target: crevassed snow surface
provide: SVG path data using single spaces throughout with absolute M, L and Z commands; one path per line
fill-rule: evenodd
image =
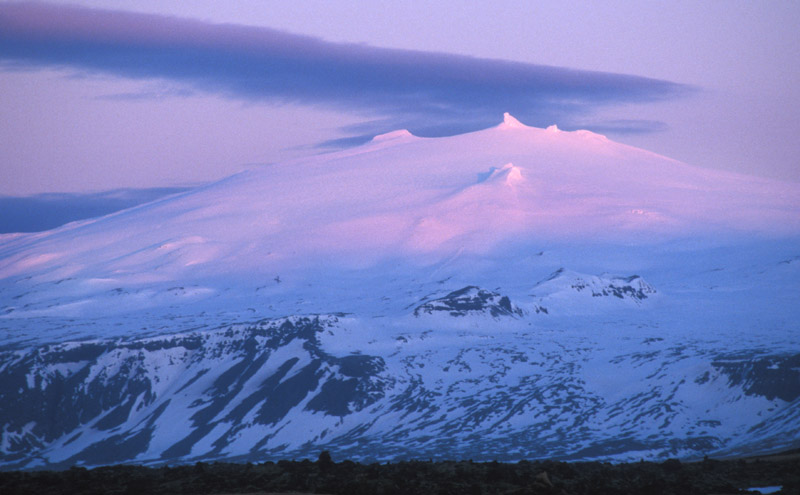
M 500 126 L 465 135 L 425 140 L 397 130 L 356 149 L 255 169 L 205 187 L 98 219 L 73 223 L 46 233 L 0 235 L 0 460 L 11 467 L 119 462 L 170 462 L 203 459 L 257 459 L 312 455 L 322 447 L 356 459 L 429 458 L 515 459 L 536 457 L 629 459 L 732 454 L 796 447 L 800 420 L 800 186 L 693 167 L 583 131 L 529 128 L 507 115 Z

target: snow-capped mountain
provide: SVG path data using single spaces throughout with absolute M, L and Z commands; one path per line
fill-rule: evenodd
M 693 167 L 583 131 L 529 128 L 507 115 L 501 125 L 479 132 L 445 138 L 418 138 L 403 130 L 380 136 L 362 147 L 252 170 L 211 185 L 97 219 L 73 223 L 46 233 L 0 235 L 0 459 L 6 468 L 120 462 L 187 462 L 216 459 L 257 460 L 314 456 L 321 450 L 356 459 L 433 458 L 514 459 L 541 457 L 629 459 L 732 454 L 799 446 L 800 413 L 800 186 Z

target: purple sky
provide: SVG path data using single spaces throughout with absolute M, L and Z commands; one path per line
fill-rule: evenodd
M 508 110 L 529 125 L 592 129 L 611 138 L 704 167 L 721 168 L 787 180 L 800 181 L 800 55 L 798 2 L 481 2 L 389 3 L 367 2 L 282 2 L 242 1 L 231 4 L 214 1 L 83 1 L 66 11 L 60 3 L 0 3 L 0 195 L 23 196 L 49 192 L 88 193 L 115 189 L 183 186 L 217 179 L 251 166 L 324 151 L 334 144 L 355 143 L 400 126 L 422 135 L 442 135 L 495 125 Z

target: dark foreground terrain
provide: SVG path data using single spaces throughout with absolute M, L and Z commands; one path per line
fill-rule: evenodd
M 509 463 L 437 462 L 414 461 L 380 464 L 360 464 L 349 461 L 335 462 L 324 451 L 317 461 L 283 461 L 259 464 L 205 463 L 172 467 L 151 468 L 131 465 L 108 466 L 93 469 L 73 468 L 62 471 L 0 471 L 0 494 L 249 494 L 300 493 L 343 494 L 570 494 L 723 494 L 746 493 L 750 487 L 782 486 L 781 494 L 800 494 L 800 453 L 794 452 L 771 456 L 734 460 L 706 460 L 684 464 L 674 458 L 661 463 L 648 462 L 615 464 L 593 462 L 577 463 L 545 461 Z

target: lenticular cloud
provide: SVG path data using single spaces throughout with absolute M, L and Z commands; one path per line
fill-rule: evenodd
M 510 111 L 538 125 L 587 113 L 598 106 L 628 102 L 646 102 L 676 97 L 691 90 L 687 86 L 648 78 L 419 51 L 385 49 L 361 45 L 334 43 L 266 28 L 209 23 L 163 16 L 50 5 L 7 4 L 0 6 L 0 60 L 24 67 L 62 67 L 142 79 L 167 78 L 200 90 L 219 93 L 231 97 L 321 105 L 389 117 L 385 128 L 407 127 L 429 135 L 450 134 L 487 127 L 502 111 Z

